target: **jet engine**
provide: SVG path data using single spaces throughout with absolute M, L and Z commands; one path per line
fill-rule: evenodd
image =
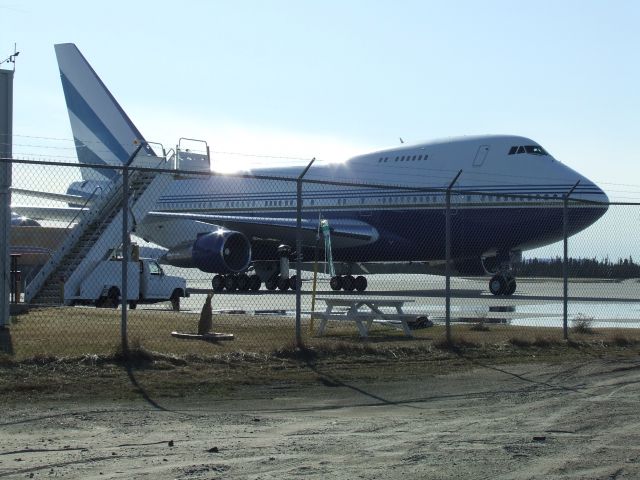
M 248 268 L 251 261 L 251 245 L 246 236 L 240 232 L 222 229 L 198 235 L 197 239 L 191 244 L 169 250 L 162 259 L 163 263 L 184 268 L 197 268 L 204 272 L 225 274 L 243 272 Z

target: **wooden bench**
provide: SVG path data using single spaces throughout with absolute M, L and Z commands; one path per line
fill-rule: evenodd
M 313 312 L 311 318 L 320 320 L 318 335 L 324 335 L 328 320 L 345 321 L 354 321 L 362 338 L 367 338 L 369 330 L 374 320 L 389 321 L 399 321 L 405 335 L 409 337 L 413 336 L 410 326 L 419 315 L 404 313 L 402 309 L 404 304 L 414 300 L 405 300 L 365 298 L 366 299 L 328 298 L 323 297 L 316 300 L 325 302 L 326 308 L 324 312 Z M 396 309 L 391 313 L 383 311 L 382 308 Z M 346 307 L 346 310 L 335 311 L 335 307 Z

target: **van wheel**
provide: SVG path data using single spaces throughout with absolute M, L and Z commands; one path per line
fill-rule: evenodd
M 180 292 L 179 290 L 175 290 L 172 294 L 170 298 L 171 305 L 173 311 L 179 311 L 180 309 Z
M 118 308 L 120 293 L 117 287 L 111 287 L 108 292 L 107 297 L 107 304 L 112 307 L 117 309 Z

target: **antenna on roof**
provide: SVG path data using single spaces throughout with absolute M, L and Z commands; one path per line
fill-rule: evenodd
M 14 53 L 4 60 L 0 61 L 0 65 L 4 63 L 12 63 L 13 65 L 13 70 L 15 70 L 15 58 L 21 53 L 16 50 L 16 43 L 14 43 Z
M 403 144 L 404 144 L 404 141 L 402 137 L 399 137 L 400 143 Z

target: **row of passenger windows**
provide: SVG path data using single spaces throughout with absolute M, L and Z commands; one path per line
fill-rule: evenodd
M 427 154 L 421 155 L 423 154 L 419 155 L 415 155 L 411 156 L 411 155 L 396 156 L 394 160 L 395 162 L 402 161 L 400 162 L 407 161 L 420 161 L 429 159 Z M 389 157 L 380 157 L 379 159 L 379 163 L 385 163 L 391 158 Z
M 512 146 L 509 151 L 508 155 L 520 154 L 524 154 L 524 153 L 536 155 L 549 155 L 542 147 L 538 146 Z
M 556 199 L 560 198 L 558 194 L 542 194 L 544 195 L 530 196 L 484 195 L 456 195 L 452 196 L 452 203 L 455 204 L 462 201 L 471 202 L 531 202 L 552 198 Z M 426 196 L 404 196 L 378 197 L 378 203 L 385 204 L 430 203 L 444 203 L 444 196 L 440 195 L 428 195 Z M 295 200 L 269 200 L 267 201 L 237 201 L 225 202 L 225 208 L 243 208 L 258 207 L 262 204 L 265 207 L 292 207 L 296 204 Z M 171 203 L 165 204 L 165 207 L 170 209 L 195 208 L 215 208 L 214 203 L 209 202 L 181 203 Z M 371 198 L 360 197 L 351 199 L 341 198 L 335 200 L 337 204 L 342 206 L 359 204 L 364 205 L 366 201 L 371 201 Z M 311 206 L 315 206 L 315 199 L 303 199 L 303 205 Z M 321 201 L 318 206 L 327 206 L 331 204 L 332 200 Z

